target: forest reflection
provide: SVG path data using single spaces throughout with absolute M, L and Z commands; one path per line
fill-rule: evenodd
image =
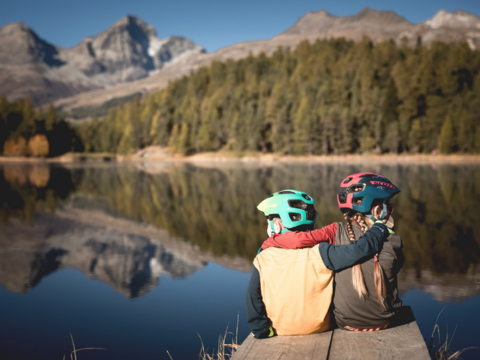
M 480 167 L 468 165 L 407 166 L 393 165 L 376 165 L 372 166 L 284 164 L 269 165 L 261 164 L 227 164 L 220 166 L 146 163 L 135 165 L 88 166 L 71 168 L 43 165 L 28 166 L 8 165 L 0 168 L 0 219 L 6 226 L 13 217 L 31 225 L 37 213 L 48 211 L 53 217 L 58 207 L 67 205 L 80 209 L 97 209 L 114 216 L 152 225 L 217 256 L 225 255 L 252 260 L 266 235 L 266 221 L 256 208 L 257 204 L 272 192 L 288 188 L 300 189 L 309 193 L 315 199 L 318 215 L 317 228 L 342 219 L 335 198 L 339 182 L 348 174 L 361 171 L 373 171 L 383 174 L 400 187 L 403 192 L 395 198 L 395 230 L 403 237 L 406 262 L 404 268 L 419 276 L 423 270 L 435 275 L 450 274 L 467 274 L 480 263 L 480 231 L 476 207 L 480 200 Z

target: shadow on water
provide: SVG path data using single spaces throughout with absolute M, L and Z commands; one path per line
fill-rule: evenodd
M 131 298 L 140 296 L 156 285 L 160 274 L 167 274 L 174 277 L 184 277 L 204 267 L 206 261 L 228 257 L 240 259 L 228 266 L 247 270 L 265 236 L 266 221 L 256 208 L 257 204 L 272 192 L 287 188 L 301 189 L 313 196 L 319 213 L 317 227 L 342 220 L 335 197 L 339 182 L 350 173 L 373 170 L 386 176 L 403 190 L 396 199 L 395 222 L 397 232 L 403 237 L 406 262 L 399 279 L 401 291 L 417 288 L 434 294 L 437 300 L 455 302 L 480 293 L 480 230 L 475 209 L 480 200 L 480 168 L 472 166 L 379 166 L 307 165 L 303 164 L 198 166 L 183 164 L 136 166 L 114 166 L 67 168 L 52 166 L 4 166 L 0 171 L 0 218 L 3 224 L 0 241 L 3 269 L 0 280 L 9 291 L 26 291 L 37 284 L 42 277 L 64 266 L 74 267 L 109 284 L 116 290 Z

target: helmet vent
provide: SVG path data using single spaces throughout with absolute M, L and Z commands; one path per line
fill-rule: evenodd
M 289 213 L 289 216 L 292 221 L 297 222 L 295 221 L 300 221 L 302 217 L 301 214 L 291 213 Z
M 343 182 L 343 184 L 346 184 L 350 182 L 353 178 L 351 177 L 346 178 Z
M 302 194 L 302 197 L 306 199 L 307 201 L 311 201 L 312 200 L 311 197 L 310 197 L 306 194 Z
M 305 210 L 307 209 L 307 206 L 308 204 L 301 200 L 289 200 L 288 203 L 290 207 L 297 208 Z
M 362 183 L 358 183 L 360 184 L 353 184 L 348 187 L 346 191 L 347 194 L 360 192 L 364 190 L 366 186 L 366 184 Z
M 352 202 L 354 206 L 355 205 L 360 206 L 363 202 L 364 198 L 362 197 L 360 198 L 354 198 Z
M 365 175 L 361 175 L 360 178 L 375 178 L 379 176 L 376 174 L 363 174 Z
M 341 204 L 345 204 L 347 199 L 347 194 L 343 192 L 338 194 L 339 201 Z
M 277 193 L 280 194 L 282 195 L 285 194 L 295 194 L 295 192 L 286 190 L 287 191 L 281 191 Z
M 288 202 L 290 207 L 305 210 L 306 214 L 306 218 L 311 221 L 315 220 L 316 212 L 315 208 L 313 204 L 308 204 L 301 200 L 291 200 Z M 289 213 L 290 217 L 291 217 L 292 221 L 297 221 L 301 220 L 301 215 L 299 214 L 295 214 L 299 216 L 299 220 L 294 220 L 292 217 L 293 213 Z

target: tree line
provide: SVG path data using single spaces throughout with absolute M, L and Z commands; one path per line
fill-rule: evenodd
M 356 43 L 342 38 L 312 42 L 304 41 L 293 51 L 288 48 L 279 48 L 270 56 L 262 54 L 235 61 L 215 62 L 171 83 L 164 89 L 110 109 L 107 117 L 83 124 L 80 131 L 86 151 L 128 154 L 150 145 L 168 146 L 172 152 L 187 155 L 201 152 L 222 150 L 271 152 L 297 155 L 312 154 L 385 153 L 429 153 L 433 151 L 472 153 L 480 153 L 480 52 L 470 49 L 466 42 L 450 43 L 436 42 L 427 47 L 420 44 L 413 48 L 391 41 L 374 44 L 367 39 Z
M 59 116 L 51 104 L 46 110 L 42 108 L 35 109 L 30 97 L 9 102 L 5 96 L 0 97 L 0 150 L 4 155 L 17 156 L 34 156 L 38 157 L 55 156 L 63 154 L 70 151 L 83 151 L 83 146 L 82 141 L 76 130 L 69 125 L 64 119 Z
M 313 43 L 303 42 L 293 51 L 288 48 L 279 48 L 270 56 L 260 54 L 235 61 L 215 62 L 168 84 L 166 88 L 110 108 L 107 116 L 83 122 L 81 126 L 73 128 L 59 116 L 53 107 L 35 110 L 29 98 L 8 102 L 4 95 L 0 100 L 0 151 L 8 155 L 54 156 L 70 151 L 102 152 L 129 154 L 151 145 L 168 146 L 171 152 L 186 155 L 202 152 L 226 150 L 242 152 L 251 151 L 272 152 L 285 155 L 371 153 L 430 153 L 435 150 L 444 153 L 480 153 L 480 52 L 469 48 L 466 42 L 449 43 L 435 42 L 428 47 L 418 44 L 415 48 L 391 41 L 374 44 L 366 38 L 357 43 L 343 39 L 318 40 Z

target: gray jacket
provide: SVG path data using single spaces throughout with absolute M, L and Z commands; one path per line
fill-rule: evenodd
M 387 310 L 381 307 L 376 295 L 374 280 L 374 262 L 373 257 L 361 264 L 361 266 L 368 294 L 365 299 L 360 299 L 358 294 L 353 287 L 352 278 L 352 268 L 344 269 L 335 273 L 334 308 L 335 319 L 339 327 L 343 328 L 347 326 L 359 329 L 368 329 L 380 327 L 389 324 L 403 304 L 398 296 L 397 275 L 403 265 L 404 260 L 402 248 L 402 241 L 399 235 L 392 233 L 388 237 L 381 246 L 378 259 L 380 264 L 383 268 L 385 280 L 387 284 L 389 297 L 386 300 Z M 337 231 L 335 239 L 335 245 L 341 245 L 350 244 L 346 223 L 337 223 Z M 357 240 L 363 233 L 357 224 L 351 224 Z

